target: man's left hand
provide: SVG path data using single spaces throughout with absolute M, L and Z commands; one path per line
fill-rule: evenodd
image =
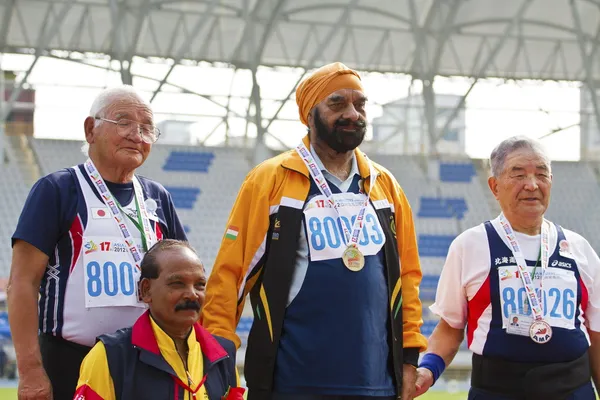
M 403 400 L 413 400 L 415 392 L 417 373 L 417 369 L 413 365 L 407 364 L 403 364 L 403 378 L 402 391 L 400 399 Z

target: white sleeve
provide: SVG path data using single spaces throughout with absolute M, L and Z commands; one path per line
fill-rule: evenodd
M 430 306 L 431 311 L 446 321 L 452 328 L 459 329 L 464 329 L 467 322 L 467 299 L 462 278 L 464 235 L 461 235 L 452 242 L 444 265 L 440 277 L 436 294 L 435 303 Z
M 589 329 L 595 332 L 600 332 L 600 259 L 589 243 L 585 240 L 582 244 L 584 246 L 583 253 L 585 265 L 579 268 L 580 273 L 587 275 L 587 279 L 583 276 L 584 281 L 588 281 L 587 285 L 588 293 L 588 302 L 585 317 L 589 324 Z

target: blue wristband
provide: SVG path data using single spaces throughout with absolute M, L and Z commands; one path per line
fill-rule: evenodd
M 428 353 L 423 356 L 421 363 L 419 365 L 420 368 L 427 368 L 432 372 L 433 376 L 433 383 L 435 383 L 440 376 L 444 371 L 446 366 L 444 361 L 439 355 L 432 353 Z

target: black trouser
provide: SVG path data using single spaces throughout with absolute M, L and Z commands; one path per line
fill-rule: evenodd
M 76 389 L 81 363 L 91 348 L 84 346 L 47 334 L 40 334 L 39 339 L 41 353 L 43 365 L 52 385 L 53 395 L 53 400 L 72 400 Z
M 468 400 L 517 400 L 521 399 L 532 400 L 536 400 L 536 397 L 513 397 L 500 394 L 491 393 L 481 389 L 475 388 L 471 388 L 468 395 Z M 591 382 L 588 383 L 580 387 L 563 399 L 570 400 L 596 400 L 596 396 Z M 546 399 L 546 397 L 539 397 L 539 399 Z
M 587 351 L 577 359 L 568 362 L 554 363 L 521 363 L 473 354 L 472 363 L 471 385 L 473 389 L 469 399 L 495 400 L 512 399 L 538 400 L 593 399 L 594 395 L 590 395 L 591 370 L 589 356 Z

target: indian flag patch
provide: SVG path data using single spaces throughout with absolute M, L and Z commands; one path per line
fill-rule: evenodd
M 237 238 L 239 231 L 240 230 L 236 227 L 234 226 L 229 226 L 227 229 L 225 236 L 226 240 L 227 239 L 235 240 Z

